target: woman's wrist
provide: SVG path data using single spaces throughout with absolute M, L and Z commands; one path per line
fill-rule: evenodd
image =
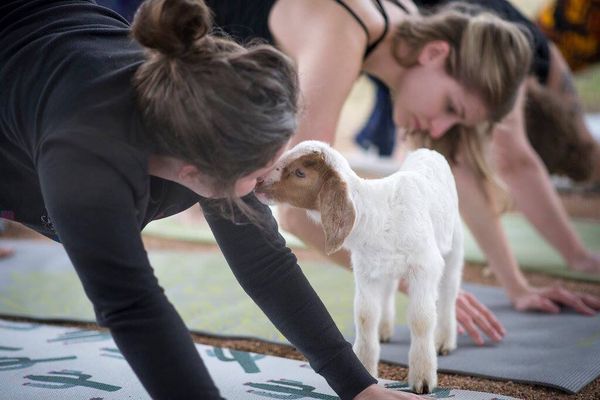
M 527 282 L 524 283 L 520 282 L 520 283 L 505 287 L 506 292 L 510 300 L 513 301 L 519 297 L 529 292 L 531 288 Z
M 583 263 L 590 258 L 590 252 L 582 246 L 578 246 L 577 248 L 571 251 L 568 254 L 564 254 L 563 257 L 569 267 Z
M 519 267 L 516 265 L 508 271 L 502 271 L 492 263 L 490 263 L 490 267 L 495 274 L 498 281 L 502 286 L 511 300 L 513 300 L 522 295 L 530 291 L 530 286 L 526 278 L 522 273 Z M 506 273 L 510 271 L 511 273 Z

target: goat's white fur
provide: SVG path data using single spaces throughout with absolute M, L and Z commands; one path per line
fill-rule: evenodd
M 336 171 L 346 183 L 349 199 L 355 210 L 355 223 L 342 246 L 350 251 L 355 278 L 355 301 L 354 305 L 356 334 L 354 350 L 369 372 L 376 377 L 380 350 L 379 340 L 388 341 L 393 333 L 395 310 L 394 297 L 400 278 L 405 278 L 409 285 L 408 321 L 411 333 L 411 344 L 409 358 L 409 384 L 420 394 L 426 387 L 432 390 L 437 384 L 437 364 L 436 351 L 445 354 L 456 348 L 456 323 L 455 304 L 459 289 L 463 263 L 463 235 L 455 183 L 450 167 L 442 155 L 431 150 L 421 149 L 409 154 L 398 172 L 383 179 L 362 179 L 355 174 L 344 157 L 325 143 L 314 141 L 304 141 L 289 151 L 283 157 L 278 167 L 265 177 L 266 184 L 279 180 L 283 166 L 301 156 L 315 151 L 323 154 L 326 163 Z M 320 212 L 307 211 L 312 218 L 320 223 Z

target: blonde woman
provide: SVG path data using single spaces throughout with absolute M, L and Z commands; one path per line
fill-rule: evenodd
M 475 127 L 489 121 L 498 124 L 491 135 L 496 167 L 515 196 L 519 206 L 534 224 L 565 257 L 576 270 L 600 271 L 600 259 L 586 250 L 571 228 L 539 160 L 528 144 L 524 133 L 522 109 L 525 79 L 530 70 L 531 44 L 521 29 L 490 14 L 471 15 L 453 10 L 439 11 L 429 16 L 420 16 L 416 4 L 408 0 L 266 0 L 249 2 L 230 0 L 209 0 L 217 25 L 240 41 L 259 37 L 274 43 L 294 60 L 298 67 L 304 111 L 293 143 L 308 139 L 317 139 L 332 143 L 342 106 L 359 74 L 366 73 L 378 79 L 388 87 L 394 100 L 393 114 L 396 125 L 410 130 L 426 132 L 433 139 L 441 138 L 455 126 Z M 476 151 L 467 152 L 461 145 L 454 164 L 462 206 L 462 214 L 487 256 L 491 267 L 517 309 L 557 312 L 561 303 L 586 314 L 593 314 L 600 306 L 598 298 L 557 288 L 538 288 L 530 286 L 521 272 L 500 225 L 497 211 L 486 193 L 488 182 L 481 173 L 481 154 Z M 468 294 L 463 294 L 457 304 L 459 321 L 477 343 L 483 343 L 478 327 L 494 340 L 501 340 L 504 329 L 488 310 Z M 323 250 L 323 234 L 300 210 L 287 209 L 282 212 L 282 226 L 316 248 Z M 349 267 L 349 255 L 342 252 L 332 255 L 335 262 Z

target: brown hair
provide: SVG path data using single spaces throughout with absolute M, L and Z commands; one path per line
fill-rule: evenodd
M 210 184 L 243 210 L 247 210 L 244 202 L 234 197 L 234 185 L 238 179 L 266 166 L 296 130 L 298 87 L 296 71 L 289 59 L 270 45 L 253 43 L 244 47 L 225 37 L 212 35 L 212 17 L 209 9 L 202 0 L 146 0 L 136 13 L 132 27 L 132 35 L 147 51 L 147 59 L 137 70 L 134 79 L 138 103 L 143 113 L 149 142 L 157 153 L 180 159 L 197 167 Z
M 427 43 L 437 40 L 448 42 L 450 46 L 450 52 L 445 66 L 446 72 L 468 91 L 478 96 L 484 102 L 489 114 L 489 122 L 494 123 L 500 121 L 514 106 L 520 85 L 530 70 L 531 58 L 531 46 L 528 32 L 516 24 L 505 21 L 479 7 L 458 2 L 443 7 L 428 15 L 409 17 L 397 27 L 394 40 L 394 56 L 401 65 L 408 67 L 416 65 L 420 51 Z M 480 140 L 487 135 L 481 134 L 492 130 L 490 126 L 477 128 L 455 127 L 432 144 L 454 163 L 459 144 L 463 146 L 468 156 L 481 176 L 490 178 L 489 169 L 483 158 Z
M 565 175 L 576 181 L 585 181 L 590 178 L 593 168 L 593 153 L 594 143 L 588 142 L 580 138 L 577 123 L 577 117 L 574 112 L 566 107 L 560 97 L 534 80 L 529 80 L 527 84 L 527 96 L 525 112 L 526 129 L 529 140 L 551 174 Z

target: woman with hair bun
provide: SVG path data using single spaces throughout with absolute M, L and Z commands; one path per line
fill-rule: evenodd
M 10 210 L 15 220 L 64 245 L 95 311 L 98 323 L 110 330 L 116 344 L 153 399 L 222 399 L 194 346 L 187 328 L 159 285 L 147 258 L 140 232 L 149 221 L 174 214 L 199 203 L 230 266 L 242 286 L 288 339 L 302 352 L 342 399 L 409 399 L 417 396 L 389 391 L 376 385 L 354 354 L 297 265 L 297 260 L 282 240 L 270 211 L 250 194 L 257 181 L 279 158 L 297 127 L 297 76 L 289 59 L 268 45 L 244 47 L 209 34 L 212 24 L 208 8 L 201 0 L 150 0 L 139 9 L 132 28 L 119 15 L 90 1 L 10 0 L 0 4 L 0 209 Z

